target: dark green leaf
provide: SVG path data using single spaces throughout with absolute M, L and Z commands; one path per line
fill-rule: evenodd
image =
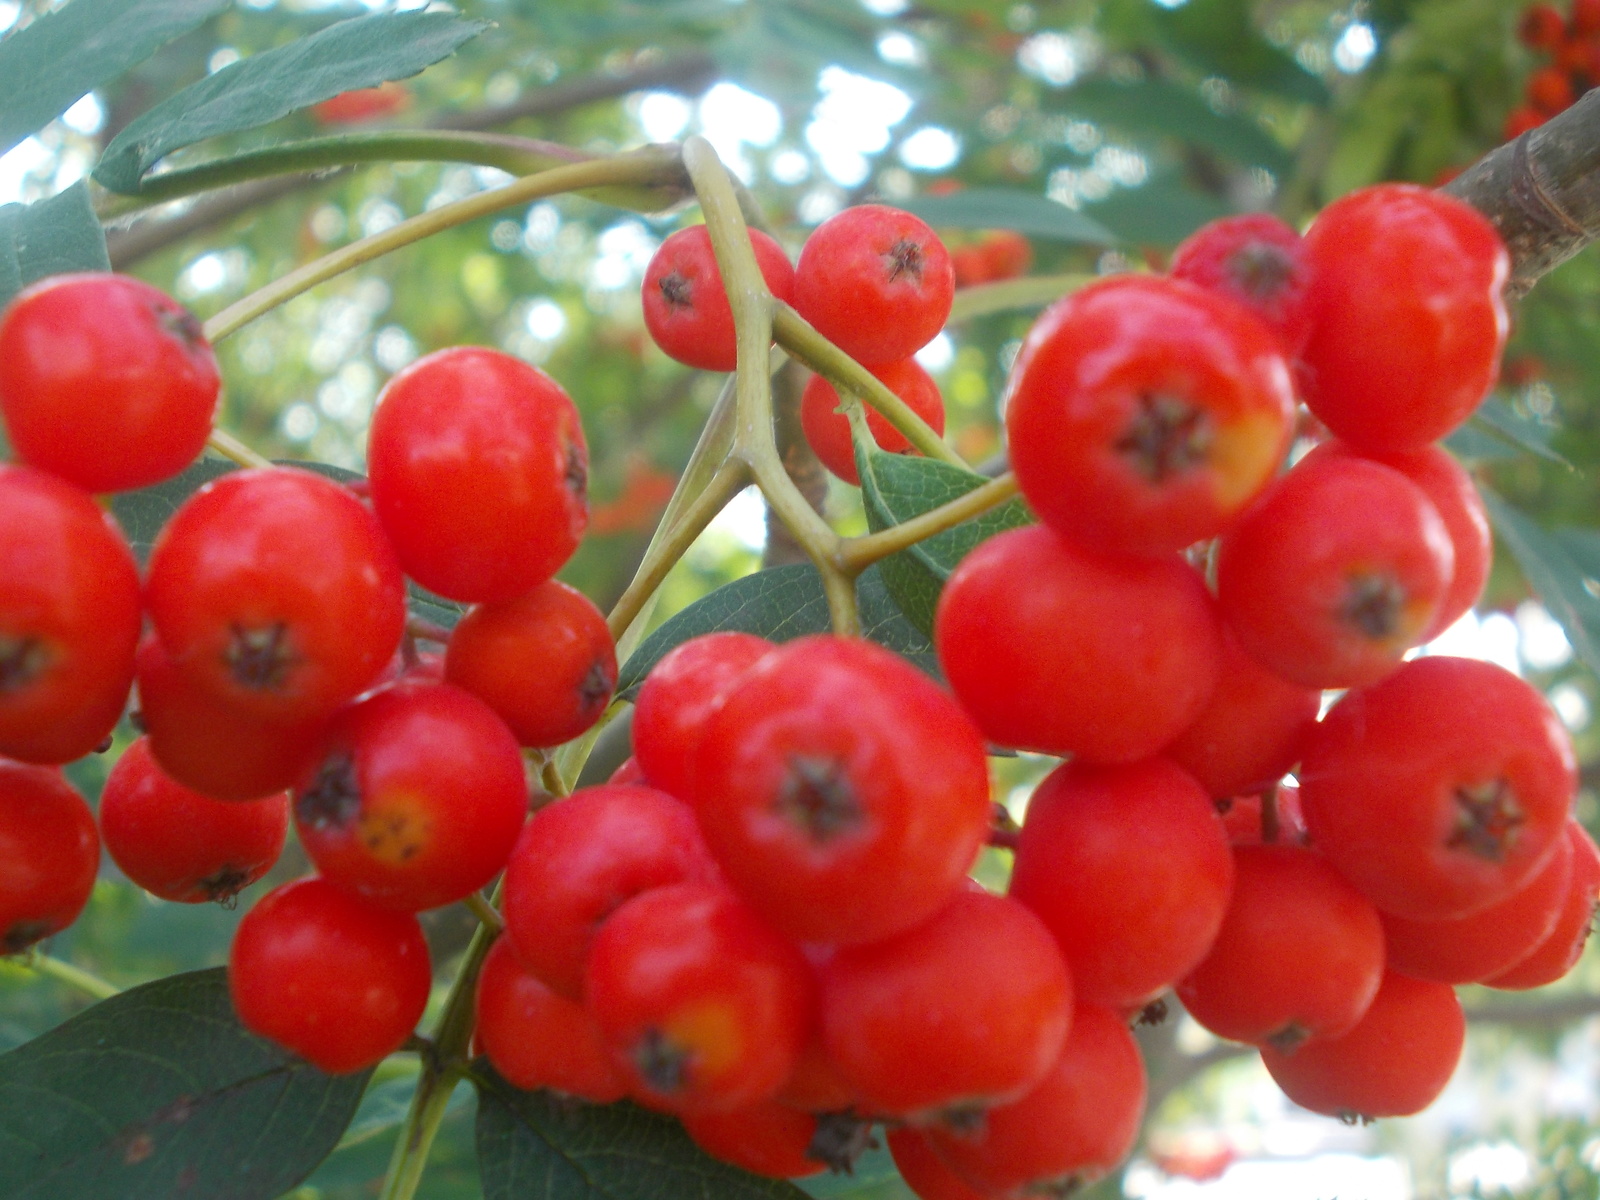
M 1499 397 L 1490 397 L 1475 412 L 1471 422 L 1520 450 L 1573 470 L 1573 464 L 1549 444 L 1554 429 L 1519 413 Z
M 1150 79 L 1124 84 L 1100 78 L 1086 80 L 1060 95 L 1060 105 L 1065 111 L 1134 135 L 1173 137 L 1248 165 L 1258 165 L 1280 174 L 1292 166 L 1292 155 L 1248 116 L 1217 113 L 1194 88 L 1168 80 Z
M 109 190 L 136 194 L 143 174 L 169 152 L 214 137 L 252 129 L 346 91 L 412 76 L 453 52 L 488 26 L 488 22 L 464 20 L 439 11 L 371 15 L 344 21 L 280 48 L 260 53 L 226 67 L 160 103 L 125 127 L 107 148 L 93 176 Z
M 1526 578 L 1554 619 L 1561 625 L 1579 658 L 1593 671 L 1600 673 L 1600 535 L 1590 531 L 1568 530 L 1554 535 L 1488 489 L 1481 489 L 1492 523 L 1503 544 L 1510 550 Z
M 84 95 L 116 78 L 169 42 L 192 29 L 229 4 L 229 0 L 74 0 L 61 8 L 44 16 L 0 43 L 0 156 L 67 110 Z
M 1189 187 L 1176 174 L 1156 174 L 1138 188 L 1118 189 L 1107 199 L 1084 207 L 1085 214 L 1109 228 L 1123 244 L 1144 246 L 1174 246 L 1206 223 L 1229 214 L 1232 210 L 1222 200 Z
M 1032 522 L 1031 516 L 1021 499 L 1013 499 L 987 512 L 942 532 L 880 562 L 885 585 L 911 623 L 931 636 L 938 597 L 953 568 L 979 543 L 994 534 Z M 951 501 L 990 481 L 986 478 L 949 464 L 925 458 L 864 449 L 857 443 L 857 464 L 867 518 L 873 531 L 885 529 Z
M 725 585 L 671 617 L 641 643 L 620 670 L 616 696 L 631 700 L 650 669 L 674 646 L 705 633 L 731 630 L 756 634 L 778 642 L 830 630 L 830 620 L 820 575 L 810 564 L 796 564 L 760 571 Z M 876 567 L 871 567 L 858 578 L 857 595 L 864 636 L 903 655 L 932 674 L 936 669 L 931 641 L 900 612 Z
M 1168 49 L 1203 71 L 1255 89 L 1314 104 L 1326 104 L 1331 97 L 1320 79 L 1301 68 L 1292 56 L 1269 43 L 1255 29 L 1252 18 L 1253 6 L 1244 0 L 1189 0 L 1174 8 L 1159 8 L 1152 14 L 1157 32 Z
M 518 1092 L 483 1064 L 476 1133 L 484 1200 L 734 1200 L 807 1200 L 791 1183 L 751 1175 L 713 1159 L 691 1141 L 678 1122 L 627 1103 L 601 1107 L 553 1097 L 549 1092 Z
M 149 487 L 117 494 L 112 501 L 112 511 L 127 538 L 142 569 L 146 564 L 154 541 L 166 523 L 182 504 L 202 486 L 239 468 L 231 462 L 203 458 L 173 478 Z
M 332 1077 L 241 1028 L 234 1015 L 221 969 L 164 978 L 105 1001 L 0 1060 L 0 1194 L 11 1200 L 159 1200 L 188 1196 L 270 1200 L 298 1184 L 333 1149 L 362 1096 L 368 1073 Z
M 22 287 L 45 277 L 61 273 L 111 270 L 104 234 L 91 206 L 86 185 L 79 182 L 53 197 L 27 206 L 9 205 L 0 208 L 0 308 Z
M 1010 229 L 1031 236 L 1077 243 L 1109 245 L 1118 241 L 1113 233 L 1098 222 L 1043 196 L 1017 190 L 994 188 L 970 188 L 943 196 L 919 196 L 903 202 L 902 206 L 935 227 L 969 229 Z

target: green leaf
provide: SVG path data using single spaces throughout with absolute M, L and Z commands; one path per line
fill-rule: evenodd
M 1173 137 L 1248 165 L 1258 165 L 1280 174 L 1292 167 L 1292 155 L 1253 120 L 1243 115 L 1222 114 L 1214 111 L 1194 88 L 1170 80 L 1150 79 L 1125 84 L 1102 78 L 1086 80 L 1060 95 L 1059 106 L 1069 112 L 1135 135 Z
M 1159 173 L 1134 189 L 1118 189 L 1106 200 L 1085 206 L 1083 211 L 1112 230 L 1123 244 L 1144 246 L 1174 246 L 1206 223 L 1230 214 L 1232 210 L 1221 199 L 1192 189 L 1176 173 Z
M 103 229 L 91 206 L 86 185 L 81 182 L 48 199 L 28 205 L 7 205 L 0 208 L 0 308 L 22 288 L 52 274 L 111 270 Z
M 361 1098 L 369 1072 L 332 1077 L 240 1027 L 233 1013 L 223 969 L 163 978 L 103 1002 L 0 1059 L 0 1194 L 11 1200 L 163 1200 L 174 1197 L 228 1197 L 232 1200 L 270 1200 L 298 1184 L 333 1149 Z
M 1253 5 L 1244 0 L 1189 0 L 1175 8 L 1158 8 L 1152 15 L 1156 31 L 1168 50 L 1209 74 L 1219 75 L 1234 83 L 1297 100 L 1320 105 L 1330 102 L 1329 91 L 1319 78 L 1302 69 L 1292 56 L 1272 45 L 1256 31 L 1252 18 Z
M 0 43 L 0 156 L 66 111 L 84 95 L 116 78 L 169 42 L 196 27 L 212 15 L 230 5 L 229 0 L 76 0 L 48 13 Z
M 1100 223 L 1043 196 L 1017 190 L 996 188 L 969 188 L 944 196 L 919 196 L 903 202 L 901 206 L 937 228 L 1010 229 L 1031 236 L 1076 243 L 1111 245 L 1117 241 L 1116 236 Z
M 1501 398 L 1491 397 L 1476 410 L 1471 423 L 1479 426 L 1521 451 L 1563 466 L 1570 470 L 1577 470 L 1573 464 L 1551 446 L 1550 441 L 1554 429 L 1519 413 Z
M 1553 535 L 1486 487 L 1481 491 L 1495 530 L 1552 617 L 1561 625 L 1577 655 L 1591 670 L 1600 673 L 1600 535 L 1588 530 L 1564 530 Z
M 729 630 L 752 633 L 778 642 L 829 631 L 831 624 L 820 575 L 810 564 L 795 564 L 760 571 L 724 585 L 667 620 L 638 646 L 619 672 L 617 697 L 631 700 L 651 668 L 676 645 L 703 634 Z M 936 671 L 933 647 L 925 634 L 908 621 L 891 596 L 876 565 L 863 572 L 857 582 L 857 595 L 864 636 L 901 654 L 931 674 Z
M 113 191 L 136 195 L 142 176 L 166 154 L 205 139 L 252 129 L 346 91 L 413 76 L 451 53 L 490 25 L 437 12 L 407 12 L 366 16 L 344 21 L 280 48 L 259 53 L 227 67 L 177 93 L 134 120 L 108 145 L 93 178 Z
M 806 1200 L 805 1194 L 789 1183 L 752 1175 L 717 1161 L 693 1144 L 679 1123 L 626 1102 L 602 1107 L 558 1098 L 547 1092 L 519 1092 L 482 1064 L 476 1137 L 484 1200 L 711 1200 Z
M 911 623 L 931 636 L 938 597 L 953 568 L 980 542 L 1000 532 L 1032 523 L 1032 516 L 1020 499 L 1014 499 L 883 560 L 879 565 L 888 590 Z M 875 531 L 886 529 L 958 498 L 990 481 L 985 477 L 936 460 L 863 448 L 858 442 L 856 458 L 868 524 Z

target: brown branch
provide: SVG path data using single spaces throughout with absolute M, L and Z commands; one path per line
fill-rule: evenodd
M 1496 225 L 1510 250 L 1513 270 L 1506 294 L 1513 298 L 1525 295 L 1539 278 L 1578 253 L 1600 234 L 1600 91 L 1588 92 L 1568 110 L 1487 155 L 1447 185 L 1444 190 L 1474 205 Z

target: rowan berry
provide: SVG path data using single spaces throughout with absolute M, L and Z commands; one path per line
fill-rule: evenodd
M 889 1129 L 887 1140 L 894 1162 L 904 1182 L 920 1200 L 993 1200 L 991 1194 L 978 1191 L 954 1173 L 937 1154 L 924 1131 L 908 1126 Z
M 642 286 L 644 322 L 654 342 L 671 357 L 690 366 L 713 371 L 732 371 L 736 364 L 736 340 L 732 309 L 712 247 L 709 230 L 703 224 L 674 232 L 663 242 L 647 265 Z M 764 232 L 748 230 L 758 267 L 768 291 L 779 301 L 790 302 L 794 287 L 794 270 L 782 246 Z
M 1506 970 L 1482 980 L 1486 986 L 1509 990 L 1525 990 L 1546 985 L 1563 977 L 1576 965 L 1593 927 L 1596 908 L 1600 901 L 1600 852 L 1587 832 L 1573 819 L 1567 824 L 1567 836 L 1574 852 L 1567 893 L 1552 929 L 1533 950 Z
M 1557 67 L 1547 66 L 1532 73 L 1526 82 L 1524 95 L 1529 106 L 1547 116 L 1554 116 L 1572 105 L 1576 97 L 1570 76 Z
M 0 955 L 16 954 L 68 926 L 77 918 L 89 899 L 98 870 L 100 844 L 94 816 L 84 799 L 55 768 L 23 764 L 0 758 Z
M 823 376 L 813 375 L 802 392 L 801 423 L 808 444 L 827 470 L 851 485 L 860 485 L 854 454 L 854 445 L 847 416 L 837 410 L 840 403 L 838 391 Z M 871 373 L 940 435 L 945 431 L 945 413 L 943 400 L 933 379 L 913 358 L 871 366 Z M 865 417 L 877 447 L 893 454 L 911 450 L 911 442 L 875 410 L 868 409 Z
M 1220 293 L 1251 310 L 1277 334 L 1286 353 L 1292 358 L 1299 354 L 1311 333 L 1310 280 L 1303 238 L 1289 226 L 1271 214 L 1253 213 L 1218 219 L 1205 225 L 1176 248 L 1169 269 L 1172 276 Z
M 1534 3 L 1525 8 L 1518 22 L 1518 38 L 1525 45 L 1534 49 L 1553 50 L 1563 40 L 1566 30 L 1566 23 L 1560 12 L 1554 5 L 1546 3 Z
M 699 1147 L 719 1159 L 756 1174 L 773 1178 L 799 1178 L 819 1174 L 829 1165 L 813 1153 L 813 1144 L 818 1135 L 819 1117 L 767 1100 L 728 1112 L 685 1113 L 682 1119 L 686 1131 Z

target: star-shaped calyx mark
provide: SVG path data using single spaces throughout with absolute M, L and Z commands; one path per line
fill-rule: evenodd
M 921 282 L 925 268 L 925 254 L 921 244 L 911 239 L 903 238 L 893 244 L 883 256 L 885 270 L 888 281 L 892 283 L 905 279 L 914 285 Z
M 1122 435 L 1113 447 L 1139 476 L 1157 485 L 1202 465 L 1206 460 L 1214 440 L 1214 428 L 1210 413 L 1178 397 L 1160 393 L 1144 393 L 1139 396 L 1137 407 Z
M 1446 844 L 1450 849 L 1462 849 L 1491 862 L 1501 862 L 1516 840 L 1520 827 L 1526 822 L 1526 815 L 1511 784 L 1504 777 L 1472 785 L 1461 785 L 1455 788 L 1456 820 L 1454 828 Z
M 645 1031 L 636 1044 L 632 1056 L 634 1065 L 640 1076 L 654 1090 L 663 1095 L 673 1095 L 683 1090 L 688 1082 L 687 1076 L 692 1062 L 692 1054 L 653 1027 Z
M 1374 641 L 1384 641 L 1394 636 L 1399 630 L 1406 597 L 1404 589 L 1393 576 L 1382 573 L 1362 573 L 1351 576 L 1347 582 L 1339 613 L 1343 621 Z
M 1275 299 L 1286 287 L 1293 275 L 1295 262 L 1283 248 L 1264 242 L 1253 242 L 1239 248 L 1228 260 L 1228 275 L 1240 292 L 1256 301 L 1265 302 Z
M 279 620 L 268 625 L 247 627 L 236 622 L 232 625 L 226 655 L 228 671 L 234 680 L 243 687 L 259 691 L 280 690 L 286 683 L 289 674 L 299 660 L 293 650 L 287 623 Z
M 41 639 L 30 635 L 12 635 L 0 634 L 0 693 L 19 691 L 32 683 L 45 668 L 49 657 L 45 644 Z
M 693 307 L 693 288 L 690 280 L 679 271 L 672 271 L 662 276 L 657 283 L 663 298 L 672 309 L 687 309 Z
M 833 758 L 794 754 L 787 761 L 788 772 L 777 792 L 775 807 L 778 813 L 798 826 L 816 843 L 824 843 L 853 831 L 864 819 L 862 806 L 844 764 Z
M 297 797 L 295 806 L 297 818 L 302 824 L 319 829 L 342 829 L 356 818 L 361 808 L 361 793 L 353 759 L 346 751 L 336 750 L 325 757 L 314 782 Z

